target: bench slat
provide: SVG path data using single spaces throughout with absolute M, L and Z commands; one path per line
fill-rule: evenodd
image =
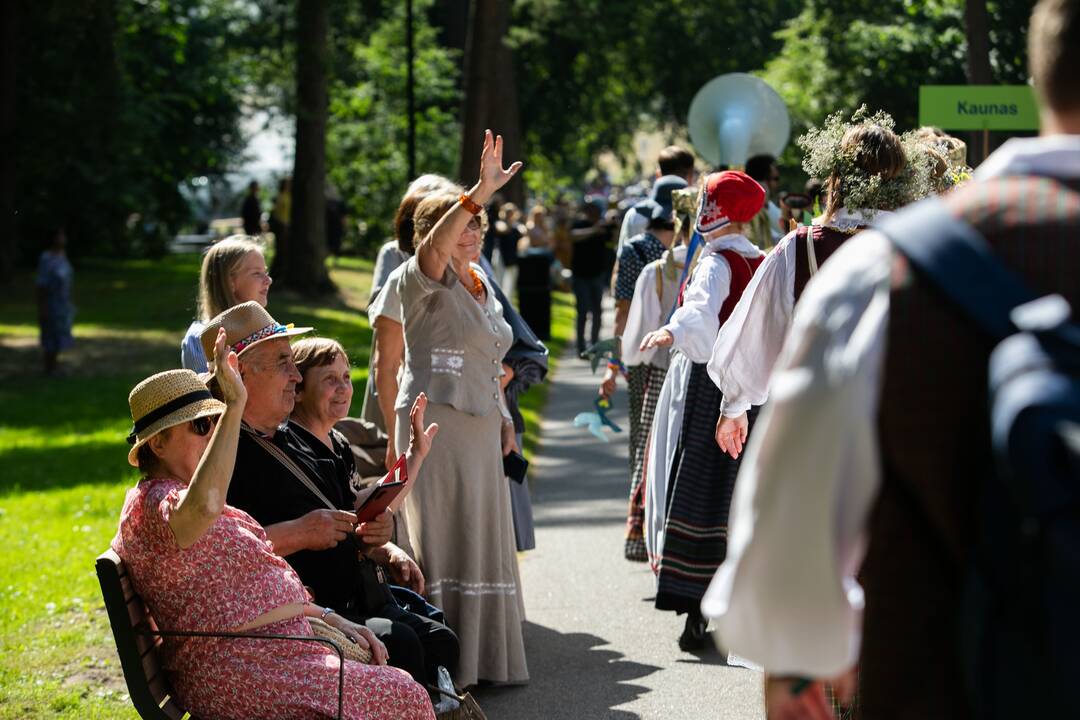
M 120 582 L 125 602 L 129 602 L 137 596 L 129 575 L 125 572 L 120 578 Z
M 130 599 L 126 604 L 127 611 L 129 620 L 132 626 L 136 627 L 144 624 L 147 619 L 147 613 L 146 608 L 140 597 L 136 596 Z

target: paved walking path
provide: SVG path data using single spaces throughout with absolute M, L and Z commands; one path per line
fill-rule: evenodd
M 679 651 L 676 640 L 682 629 L 682 618 L 653 609 L 654 582 L 647 565 L 623 560 L 623 536 L 628 490 L 626 393 L 621 381 L 612 418 L 625 430 L 606 445 L 571 423 L 575 414 L 589 409 L 599 381 L 584 361 L 566 357 L 552 381 L 542 427 L 542 450 L 530 469 L 533 487 L 537 548 L 520 556 L 527 617 L 525 636 L 531 683 L 525 687 L 483 688 L 476 694 L 490 720 L 569 719 L 607 718 L 757 720 L 763 716 L 760 697 L 761 675 L 751 670 L 731 666 L 714 650 L 696 655 Z

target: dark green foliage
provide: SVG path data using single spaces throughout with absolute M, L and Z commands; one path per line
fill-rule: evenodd
M 684 123 L 691 99 L 701 85 L 718 74 L 759 69 L 781 46 L 774 34 L 783 21 L 796 14 L 801 4 L 793 0 L 771 0 L 751 3 L 726 1 L 672 0 L 656 3 L 594 0 L 517 0 L 511 40 L 516 49 L 527 166 L 526 175 L 531 188 L 548 189 L 553 185 L 578 183 L 599 153 L 608 149 L 626 155 L 631 135 L 637 128 Z
M 204 0 L 129 2 L 118 0 L 89 0 L 77 3 L 44 0 L 22 3 L 18 86 L 17 203 L 24 260 L 35 258 L 43 228 L 66 224 L 72 253 L 160 251 L 169 232 L 188 219 L 188 208 L 178 192 L 178 184 L 189 178 L 222 173 L 243 144 L 238 129 L 241 80 L 233 70 L 228 30 L 243 19 L 232 2 Z
M 784 97 L 793 118 L 793 138 L 834 111 L 852 111 L 865 103 L 871 111 L 884 110 L 892 115 L 899 131 L 918 127 L 918 87 L 923 84 L 966 84 L 965 65 L 967 46 L 963 18 L 964 0 L 806 0 L 804 10 L 777 34 L 784 46 L 760 74 Z M 1032 4 L 1026 0 L 1008 0 L 989 3 L 991 62 L 995 82 L 1010 84 L 1027 82 L 1026 30 Z M 794 143 L 785 154 L 784 166 L 797 167 L 801 158 Z
M 379 19 L 370 23 L 368 37 L 354 40 L 335 31 L 335 49 L 327 140 L 327 176 L 341 194 L 351 214 L 367 225 L 361 244 L 368 250 L 391 236 L 393 216 L 408 181 L 406 95 L 404 4 L 395 0 L 384 0 Z M 454 54 L 438 45 L 435 31 L 425 20 L 430 1 L 416 0 L 416 47 L 417 173 L 453 174 L 460 139 L 458 73 Z

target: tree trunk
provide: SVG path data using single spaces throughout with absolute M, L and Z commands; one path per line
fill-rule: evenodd
M 438 0 L 429 13 L 431 23 L 439 29 L 439 45 L 449 49 L 458 50 L 461 54 L 458 58 L 459 70 L 463 72 L 464 52 L 466 47 L 470 13 L 470 0 Z
M 968 83 L 974 85 L 985 85 L 994 83 L 989 54 L 988 16 L 986 0 L 965 0 L 965 28 L 967 43 L 967 63 L 966 67 Z M 968 141 L 969 161 L 973 166 L 986 159 L 983 150 L 983 131 L 973 131 Z
M 325 140 L 328 109 L 327 88 L 327 56 L 328 12 L 325 0 L 298 0 L 297 55 L 297 111 L 295 160 L 292 189 L 292 208 L 288 241 L 283 249 L 285 262 L 281 266 L 283 286 L 309 296 L 318 295 L 335 289 L 324 264 L 326 259 Z
M 13 274 L 17 258 L 16 210 L 15 206 L 16 176 L 15 153 L 10 150 L 15 147 L 16 101 L 16 59 L 18 2 L 11 1 L 0 4 L 0 12 L 0 146 L 8 150 L 0 154 L 0 281 L 9 280 Z
M 504 160 L 508 163 L 522 158 L 520 116 L 513 53 L 504 41 L 510 22 L 509 0 L 473 0 L 468 39 L 466 46 L 463 121 L 463 135 L 459 165 L 459 177 L 468 188 L 477 178 L 484 131 L 488 128 L 504 137 Z M 501 192 L 505 199 L 523 206 L 525 189 L 522 175 L 518 174 Z

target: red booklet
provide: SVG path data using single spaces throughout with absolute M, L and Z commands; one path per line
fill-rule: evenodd
M 362 523 L 371 521 L 378 517 L 403 490 L 407 486 L 408 472 L 404 454 L 403 453 L 387 474 L 377 482 L 373 490 L 363 501 L 356 511 L 358 522 Z

